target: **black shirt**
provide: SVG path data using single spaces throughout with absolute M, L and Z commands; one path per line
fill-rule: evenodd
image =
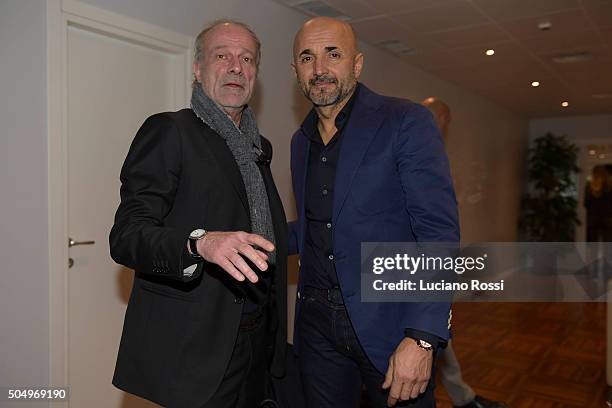
M 304 272 L 303 277 L 304 285 L 324 289 L 339 287 L 338 281 L 334 265 L 333 242 L 333 230 L 332 219 L 336 172 L 342 140 L 350 135 L 345 132 L 346 125 L 359 90 L 359 83 L 349 100 L 338 114 L 335 120 L 336 132 L 327 145 L 324 144 L 318 129 L 318 117 L 314 109 L 308 115 L 302 125 L 302 130 L 311 141 L 308 161 L 305 198 L 305 237 L 303 253 L 301 257 L 301 267 Z

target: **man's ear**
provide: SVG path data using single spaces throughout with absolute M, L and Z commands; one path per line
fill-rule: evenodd
M 364 59 L 364 57 L 362 53 L 357 53 L 357 54 L 354 58 L 354 74 L 356 79 L 359 79 L 360 76 L 362 71 Z
M 194 61 L 192 65 L 192 69 L 194 73 L 194 75 L 197 81 L 201 83 L 201 77 L 200 64 L 196 61 Z
M 293 72 L 296 78 L 297 78 L 297 72 L 296 67 L 294 63 L 289 64 L 291 65 Z

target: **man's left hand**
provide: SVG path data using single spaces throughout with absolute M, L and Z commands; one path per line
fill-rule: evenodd
M 408 400 L 412 398 L 416 398 L 426 390 L 431 374 L 433 355 L 433 351 L 423 349 L 416 344 L 416 341 L 410 338 L 405 338 L 400 343 L 390 358 L 389 365 L 382 388 L 386 390 L 390 388 L 387 406 L 393 406 L 399 401 Z

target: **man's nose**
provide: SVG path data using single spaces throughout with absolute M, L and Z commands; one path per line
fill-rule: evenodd
M 314 70 L 316 75 L 322 75 L 327 73 L 327 69 L 324 60 L 320 58 L 316 58 L 314 62 Z
M 240 62 L 240 59 L 236 57 L 230 57 L 229 62 L 228 71 L 233 74 L 237 75 L 241 75 L 243 71 L 242 66 Z

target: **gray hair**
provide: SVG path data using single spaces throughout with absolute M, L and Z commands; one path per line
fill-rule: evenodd
M 204 42 L 206 37 L 209 32 L 218 26 L 226 24 L 230 24 L 238 26 L 246 30 L 250 34 L 256 45 L 256 67 L 259 68 L 259 64 L 261 57 L 261 44 L 259 39 L 252 29 L 246 24 L 239 21 L 228 19 L 221 19 L 213 22 L 205 27 L 198 35 L 195 40 L 194 55 L 194 62 L 200 62 L 203 57 Z

